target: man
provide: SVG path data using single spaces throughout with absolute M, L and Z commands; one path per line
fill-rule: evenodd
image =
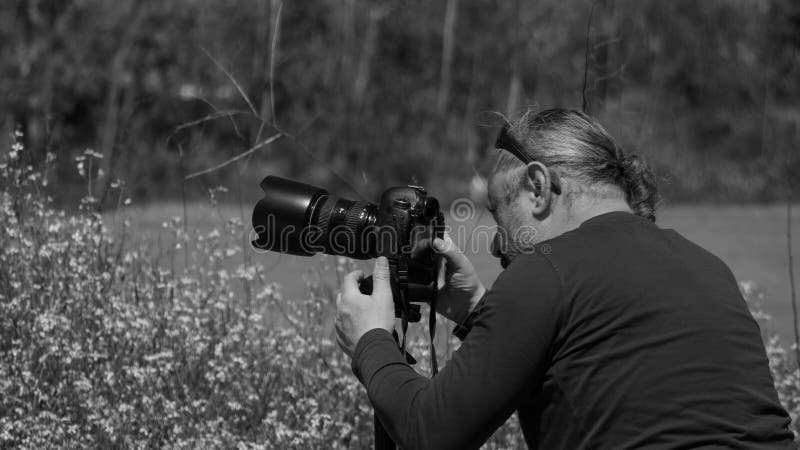
M 464 342 L 443 370 L 431 379 L 420 376 L 406 364 L 391 334 L 395 321 L 386 259 L 375 261 L 373 295 L 361 295 L 357 287 L 362 272 L 348 274 L 338 303 L 337 326 L 341 348 L 353 356 L 353 367 L 387 431 L 403 449 L 477 448 L 516 410 L 529 447 L 547 449 L 713 448 L 795 449 L 788 415 L 779 403 L 756 321 L 752 318 L 729 269 L 719 259 L 670 230 L 660 229 L 654 223 L 658 196 L 651 171 L 636 156 L 626 155 L 597 121 L 577 111 L 557 109 L 527 115 L 501 133 L 496 146 L 500 153 L 489 184 L 489 207 L 500 229 L 492 248 L 505 269 L 487 293 L 469 262 L 449 240 L 436 240 L 432 246 L 447 259 L 446 283 L 436 303 L 446 317 L 457 322 Z

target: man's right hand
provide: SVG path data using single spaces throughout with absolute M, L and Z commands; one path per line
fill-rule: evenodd
M 471 311 L 487 290 L 480 281 L 473 266 L 466 257 L 446 233 L 443 239 L 435 238 L 432 245 L 435 252 L 443 256 L 444 268 L 440 270 L 439 291 L 436 301 L 436 307 L 438 312 L 448 319 L 458 324 L 462 324 Z

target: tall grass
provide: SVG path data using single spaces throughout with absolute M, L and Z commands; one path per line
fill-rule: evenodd
M 43 172 L 28 164 L 24 149 L 16 142 L 0 166 L 0 378 L 0 446 L 87 448 L 292 448 L 361 446 L 370 439 L 371 416 L 366 397 L 334 343 L 320 331 L 330 314 L 328 303 L 315 300 L 283 302 L 278 285 L 263 278 L 255 268 L 226 269 L 225 259 L 236 257 L 244 224 L 236 217 L 222 229 L 203 234 L 184 230 L 177 218 L 164 226 L 175 235 L 174 245 L 167 249 L 138 244 L 124 221 L 118 231 L 111 230 L 93 207 L 93 199 L 86 198 L 77 214 L 68 214 L 50 207 Z M 251 303 L 239 294 L 243 280 L 248 280 L 258 296 Z M 176 271 L 174 262 L 184 250 L 195 263 Z M 280 321 L 275 320 L 277 303 L 281 308 Z
M 334 289 L 308 277 L 308 298 L 290 301 L 282 298 L 279 285 L 267 279 L 257 266 L 231 265 L 231 261 L 241 261 L 241 240 L 248 227 L 238 218 L 231 218 L 224 227 L 204 233 L 184 226 L 177 218 L 163 225 L 175 237 L 167 248 L 144 243 L 127 224 L 124 197 L 120 191 L 120 211 L 110 220 L 94 212 L 95 201 L 88 195 L 74 214 L 54 209 L 47 194 L 47 174 L 52 155 L 39 162 L 25 151 L 16 138 L 0 158 L 0 429 L 0 447 L 31 448 L 366 448 L 372 445 L 371 411 L 365 394 L 330 335 Z M 800 381 L 784 350 L 775 340 L 767 341 L 778 393 L 797 421 L 800 404 Z M 514 448 L 524 445 L 517 421 L 512 419 L 492 437 L 486 448 Z M 90 192 L 98 155 L 87 151 L 77 163 Z M 351 267 L 345 258 L 329 258 L 331 269 L 342 273 Z M 427 359 L 425 342 L 414 341 L 412 353 Z M 255 296 L 242 295 L 244 280 Z

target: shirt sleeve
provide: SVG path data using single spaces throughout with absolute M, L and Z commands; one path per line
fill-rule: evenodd
M 524 395 L 540 385 L 549 366 L 553 344 L 558 330 L 563 302 L 561 281 L 550 261 L 540 254 L 520 255 L 498 278 L 492 288 L 478 304 L 479 311 L 470 333 L 441 372 L 431 379 L 419 375 L 405 362 L 390 333 L 384 330 L 371 330 L 360 339 L 356 347 L 353 363 L 354 373 L 366 388 L 370 400 L 386 430 L 399 446 L 406 449 L 451 449 L 478 448 L 513 412 Z

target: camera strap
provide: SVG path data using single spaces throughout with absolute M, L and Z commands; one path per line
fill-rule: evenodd
M 438 362 L 435 350 L 434 342 L 436 327 L 436 299 L 438 292 L 438 286 L 434 280 L 433 286 L 434 292 L 431 298 L 430 304 L 429 321 L 430 348 L 431 368 L 432 376 L 438 374 Z M 444 216 L 442 212 L 438 210 L 431 229 L 430 242 L 432 243 L 435 238 L 444 239 Z M 435 281 L 438 277 L 438 264 L 434 264 L 432 276 Z
M 401 351 L 403 354 L 408 355 L 406 348 L 406 340 L 408 325 L 408 319 L 405 309 L 401 314 L 401 328 L 402 332 Z
M 408 325 L 408 277 L 407 256 L 404 251 L 397 263 L 397 269 L 398 291 L 400 298 L 400 312 L 402 336 L 402 340 L 400 344 L 401 352 L 405 355 L 409 355 L 406 351 L 406 340 Z M 408 356 L 405 357 L 408 361 Z
M 429 326 L 430 344 L 431 371 L 432 375 L 436 375 L 438 372 L 438 363 L 435 350 L 434 341 L 436 326 L 435 298 L 435 297 L 430 302 Z

